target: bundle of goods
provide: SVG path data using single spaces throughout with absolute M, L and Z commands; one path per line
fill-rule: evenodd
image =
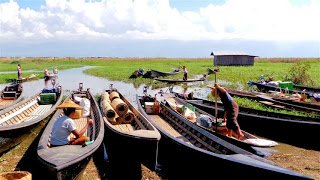
M 129 124 L 133 121 L 135 117 L 133 112 L 129 109 L 129 107 L 120 97 L 119 93 L 116 91 L 111 91 L 110 94 L 106 91 L 102 96 L 102 101 L 101 106 L 102 104 L 102 110 L 104 115 L 110 123 L 115 125 L 118 124 Z

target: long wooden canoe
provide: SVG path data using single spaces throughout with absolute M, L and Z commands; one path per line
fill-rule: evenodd
M 246 178 L 253 179 L 262 177 L 267 178 L 294 179 L 310 179 L 310 178 L 284 168 L 275 165 L 267 160 L 242 149 L 210 133 L 191 122 L 186 120 L 180 116 L 175 116 L 172 109 L 161 102 L 160 105 L 160 111 L 150 111 L 146 109 L 148 105 L 156 102 L 154 98 L 148 95 L 140 96 L 137 95 L 138 108 L 161 133 L 161 138 L 159 146 L 159 152 L 158 161 L 164 177 L 168 179 L 201 179 L 208 178 L 208 174 L 213 177 L 212 171 L 217 173 L 222 172 L 229 172 L 223 174 L 223 178 L 229 179 L 234 177 L 241 178 Z
M 251 86 L 255 85 L 260 91 L 265 92 L 272 91 L 276 91 L 280 89 L 279 87 L 266 84 L 262 84 L 258 82 L 249 81 L 248 84 Z M 308 91 L 296 90 L 288 90 L 287 89 L 288 93 L 292 94 L 296 93 L 301 94 L 305 94 L 308 96 L 306 97 L 311 97 L 313 93 L 313 92 Z M 281 89 L 284 90 L 286 89 Z
M 278 141 L 283 142 L 305 148 L 312 148 L 310 149 L 320 150 L 320 147 L 317 141 L 309 137 L 316 137 L 318 132 L 320 131 L 320 122 L 318 118 L 311 118 L 299 116 L 289 115 L 284 114 L 252 109 L 250 108 L 239 107 L 239 111 L 238 120 L 240 127 L 254 134 L 268 138 Z M 214 115 L 215 109 L 215 102 L 209 100 L 193 97 L 192 100 L 188 100 L 189 103 L 210 114 Z M 223 117 L 223 107 L 221 103 L 218 103 L 218 117 Z
M 0 112 L 0 153 L 1 153 L 20 143 L 23 139 L 25 135 L 26 137 L 30 132 L 30 130 L 37 126 L 43 120 L 53 113 L 62 100 L 63 92 L 61 87 L 55 89 L 55 92 L 51 93 L 39 93 L 32 97 L 22 101 L 5 109 Z M 41 98 L 45 96 L 51 97 L 51 101 L 45 101 Z
M 185 80 L 181 79 L 169 79 L 155 78 L 155 80 L 168 83 L 182 83 L 193 82 L 204 81 L 205 79 L 206 78 L 193 79 L 189 79 Z
M 18 102 L 22 99 L 22 97 L 21 95 L 23 90 L 22 85 L 21 83 L 16 83 L 9 85 L 4 88 L 0 93 L 0 110 L 2 110 L 8 107 L 13 104 L 17 103 Z
M 294 100 L 284 97 L 278 97 L 272 96 L 266 93 L 256 93 L 245 91 L 241 91 L 232 89 L 228 89 L 229 94 L 233 96 L 237 96 L 240 97 L 247 98 L 259 101 L 259 102 L 268 106 L 280 109 L 292 110 L 293 109 L 299 111 L 316 114 L 320 114 L 320 104 L 305 102 L 298 101 Z
M 21 83 L 28 81 L 30 81 L 36 79 L 36 76 L 37 78 L 38 74 L 31 74 L 31 75 L 27 77 L 23 77 L 21 78 L 15 79 L 16 82 Z
M 169 97 L 165 99 L 168 105 L 175 110 L 175 115 L 179 115 L 192 122 L 200 127 L 217 136 L 224 140 L 236 145 L 246 150 L 261 156 L 264 156 L 264 154 L 252 148 L 253 147 L 272 147 L 278 145 L 278 143 L 274 141 L 256 137 L 256 136 L 247 132 L 242 129 L 241 131 L 245 136 L 241 139 L 236 139 L 235 135 L 232 136 L 234 137 L 229 137 L 225 135 L 227 129 L 226 128 L 226 124 L 216 124 L 216 118 L 208 113 L 203 111 L 195 106 L 195 114 L 197 118 L 192 120 L 186 118 L 172 106 L 181 107 L 187 105 L 188 101 L 186 100 L 181 99 L 177 97 Z M 198 121 L 201 116 L 205 116 L 210 119 L 212 123 L 212 127 L 205 127 Z M 218 119 L 218 123 L 222 121 L 222 119 Z
M 145 78 L 155 78 L 167 76 L 175 75 L 181 72 L 179 71 L 181 70 L 176 69 L 170 72 L 164 72 L 156 70 L 149 70 L 142 76 Z
M 57 119 L 63 115 L 63 109 L 58 109 L 49 122 L 41 136 L 38 145 L 37 152 L 38 158 L 43 165 L 48 171 L 49 176 L 59 180 L 66 179 L 75 179 L 80 177 L 85 167 L 89 161 L 93 154 L 99 147 L 103 141 L 104 133 L 104 126 L 100 111 L 97 102 L 94 97 L 91 93 L 89 89 L 85 90 L 78 89 L 78 91 L 74 91 L 71 93 L 79 97 L 85 97 L 90 100 L 91 110 L 89 117 L 93 120 L 93 125 L 87 129 L 86 134 L 90 139 L 93 143 L 89 145 L 85 146 L 79 145 L 68 145 L 58 146 L 52 147 L 50 143 L 50 138 L 53 127 Z M 84 127 L 87 122 L 87 118 L 81 118 L 75 120 L 76 124 L 80 130 Z M 70 97 L 66 98 L 65 101 L 69 100 Z
M 116 179 L 141 179 L 141 164 L 143 164 L 151 170 L 155 170 L 157 164 L 158 144 L 161 136 L 157 129 L 148 121 L 148 119 L 139 112 L 120 91 L 112 88 L 113 89 L 106 90 L 103 94 L 103 98 L 100 102 L 100 106 L 104 121 L 105 127 L 105 136 L 104 140 L 109 158 L 110 166 L 112 175 L 110 176 Z M 110 111 L 104 108 L 104 103 L 110 103 L 106 106 L 117 107 L 113 106 L 120 98 L 124 104 L 121 104 L 129 109 L 125 112 L 117 113 L 117 108 L 112 108 L 113 110 L 114 116 L 110 115 Z M 109 97 L 111 92 L 119 95 L 119 97 L 111 101 Z M 128 116 L 130 112 L 132 116 Z M 119 106 L 120 109 L 123 108 Z
M 301 85 L 293 84 L 293 88 L 301 91 L 305 90 L 309 92 L 318 93 L 320 93 L 320 87 L 316 87 L 306 86 Z

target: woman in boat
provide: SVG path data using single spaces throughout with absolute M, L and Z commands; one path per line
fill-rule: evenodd
M 217 84 L 214 84 L 214 86 L 207 86 L 211 88 L 212 88 L 211 94 L 215 97 L 218 95 L 220 98 L 223 104 L 224 108 L 224 122 L 226 121 L 227 132 L 227 136 L 232 137 L 232 133 L 234 132 L 237 134 L 237 138 L 240 139 L 244 136 L 237 121 L 237 120 L 239 109 L 238 105 L 226 90 L 226 89 Z
M 186 67 L 187 66 L 183 66 L 182 70 L 183 68 L 183 79 L 185 82 L 188 78 L 188 71 Z
M 79 144 L 82 145 L 86 142 L 91 140 L 86 136 L 84 134 L 89 126 L 93 123 L 92 119 L 87 119 L 87 122 L 85 126 L 79 131 L 76 126 L 75 121 L 74 123 L 73 117 L 77 116 L 76 111 L 76 110 L 80 110 L 83 109 L 83 108 L 75 103 L 71 100 L 69 100 L 56 107 L 59 109 L 63 109 L 64 113 L 64 115 L 58 118 L 55 123 L 52 131 L 51 140 L 51 145 L 54 146 L 58 146 L 70 144 L 75 145 Z M 74 134 L 75 138 L 71 137 L 70 134 Z

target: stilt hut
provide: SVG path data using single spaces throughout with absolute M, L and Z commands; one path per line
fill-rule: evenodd
M 253 66 L 254 64 L 254 58 L 259 56 L 250 55 L 243 53 L 215 53 L 215 55 L 212 51 L 211 55 L 215 57 L 214 58 L 213 62 L 214 66 Z

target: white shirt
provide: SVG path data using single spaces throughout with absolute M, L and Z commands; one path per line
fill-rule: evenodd
M 69 117 L 64 115 L 64 116 L 58 118 L 54 124 L 51 136 L 51 144 L 54 145 L 64 145 L 69 144 L 69 140 L 70 141 L 68 138 L 71 132 L 76 129 L 76 125 L 74 121 L 70 118 Z
M 83 107 L 83 111 L 82 116 L 85 117 L 89 116 L 90 114 L 90 103 L 89 99 L 85 98 L 82 98 L 80 101 L 79 105 Z

